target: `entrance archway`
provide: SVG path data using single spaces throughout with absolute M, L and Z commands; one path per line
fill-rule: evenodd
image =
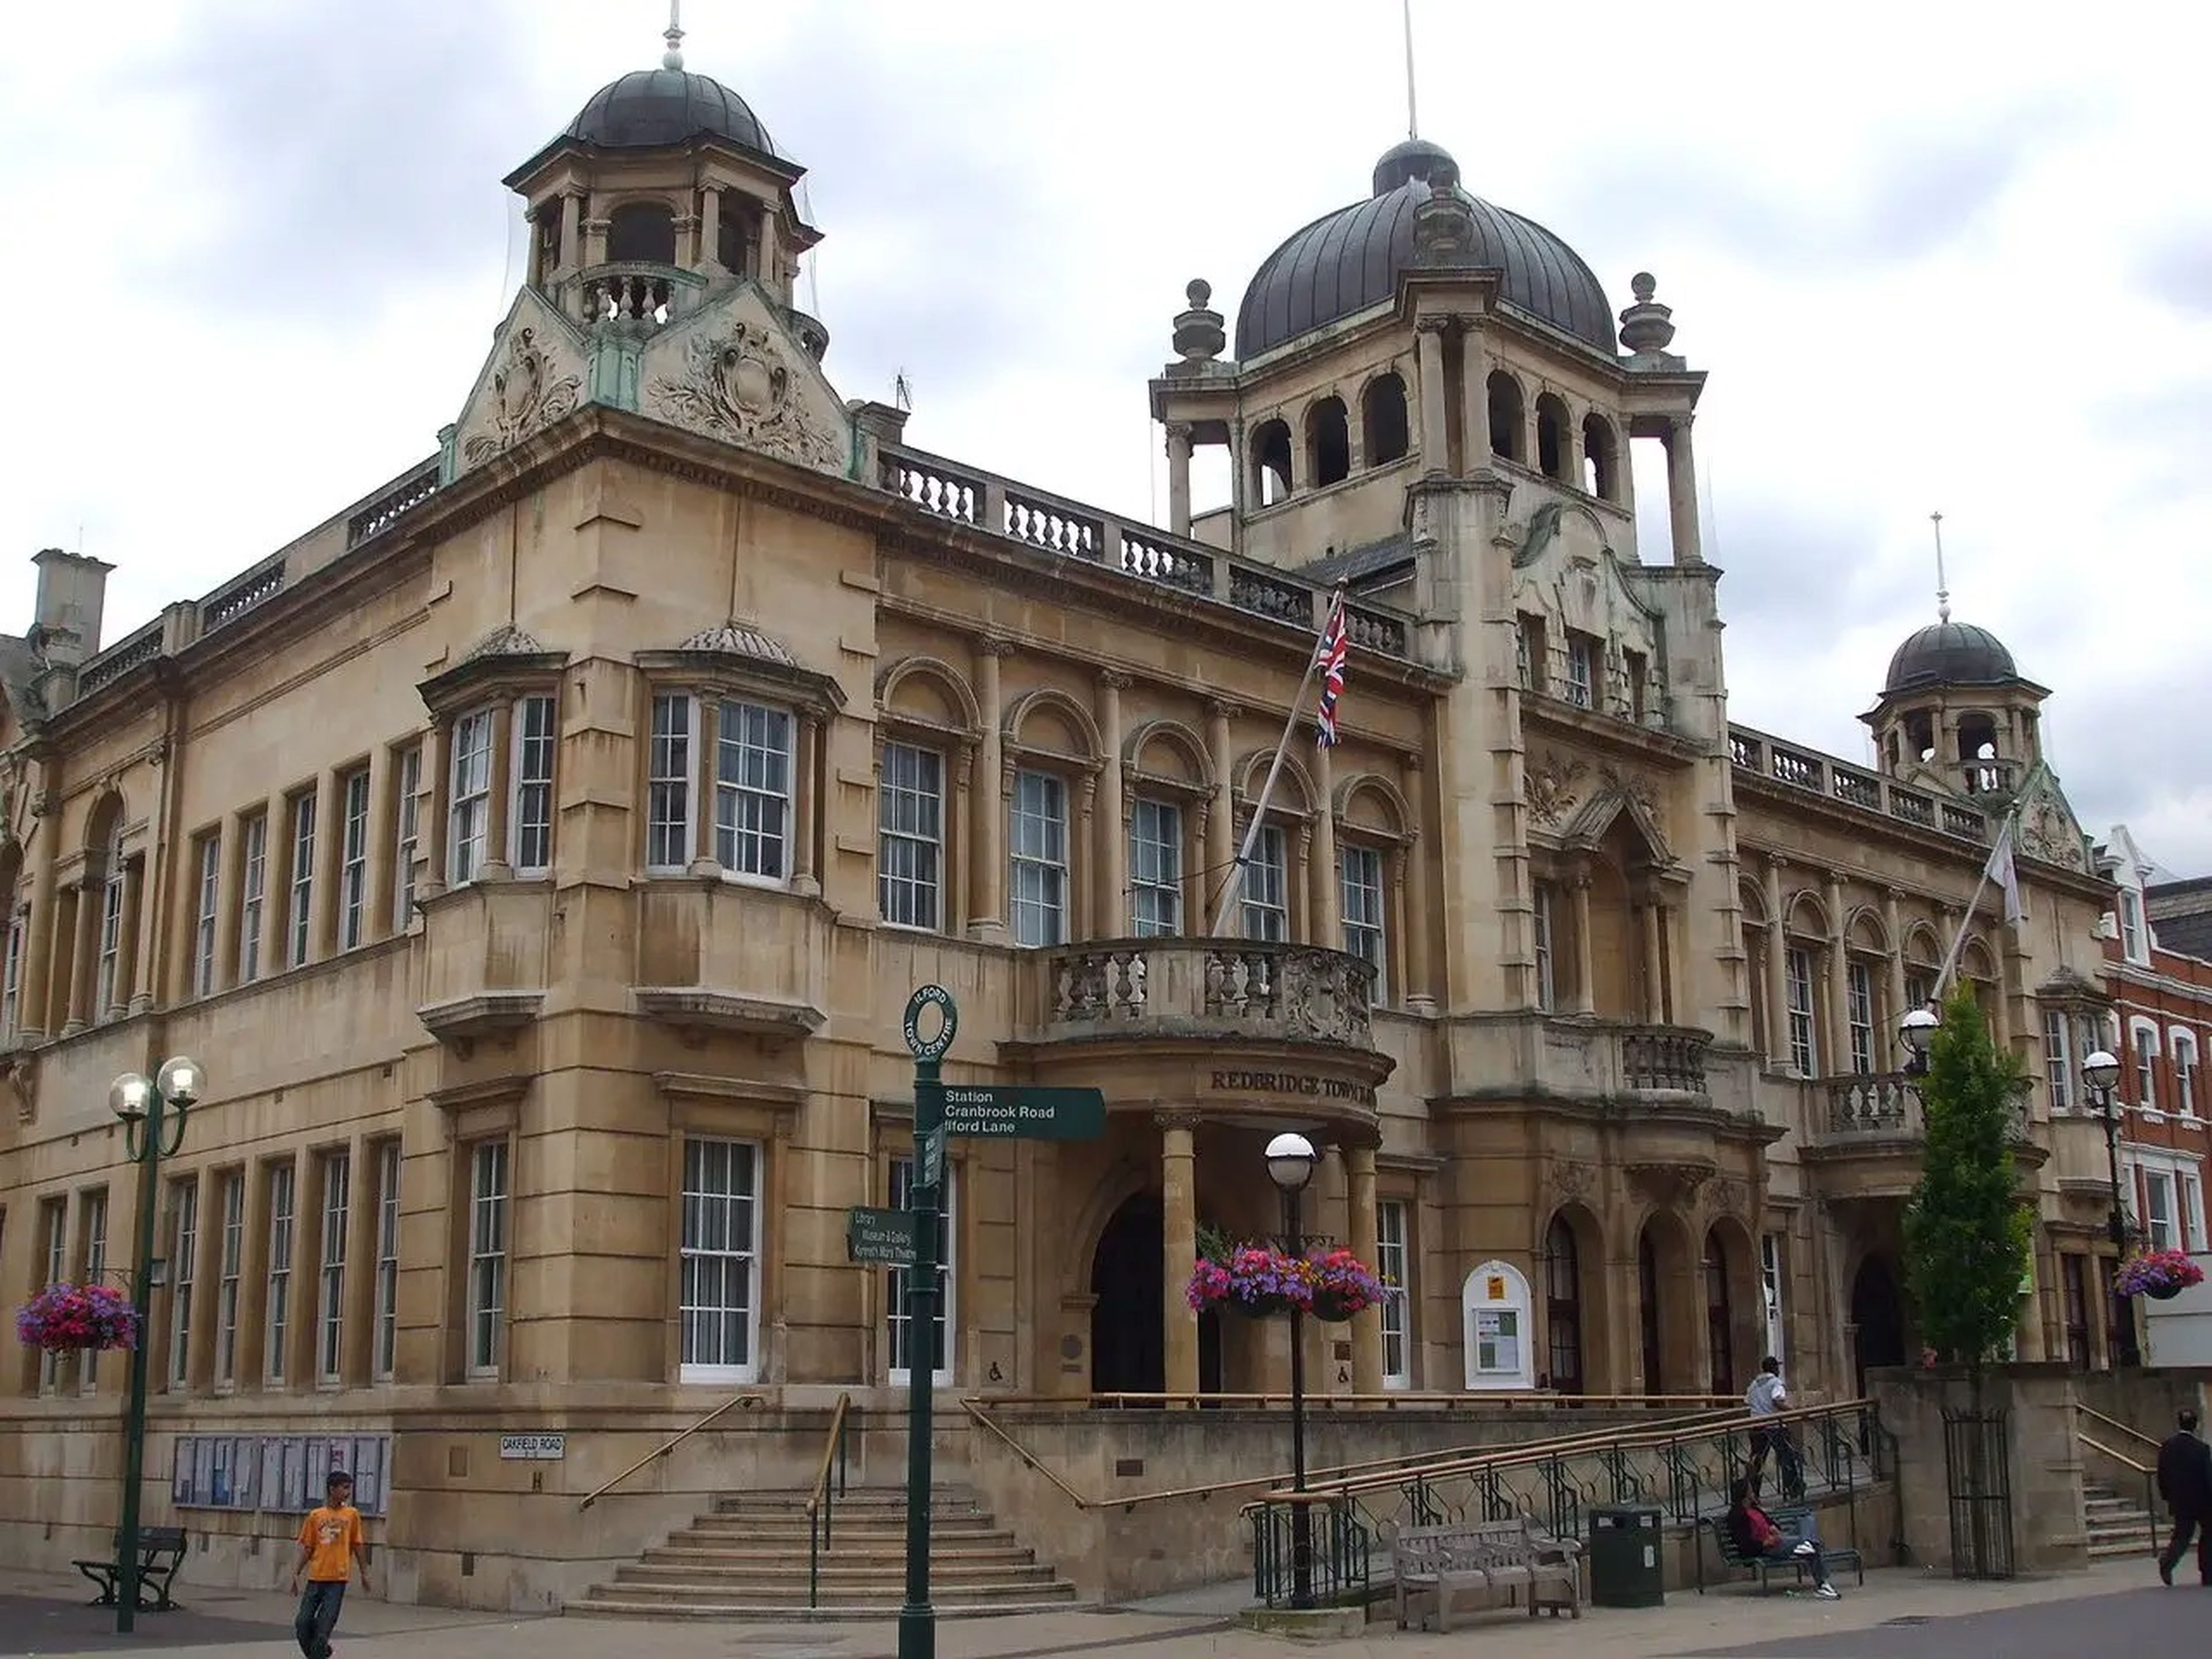
M 1856 1333 L 1854 1358 L 1856 1389 L 1860 1398 L 1865 1395 L 1869 1370 L 1906 1364 L 1906 1345 L 1905 1321 L 1895 1272 L 1885 1256 L 1870 1254 L 1861 1264 L 1853 1279 L 1850 1315 Z
M 1094 1254 L 1090 1283 L 1093 1296 L 1091 1346 L 1091 1389 L 1095 1394 L 1159 1394 L 1165 1390 L 1164 1209 L 1157 1193 L 1138 1193 L 1125 1200 L 1103 1229 Z

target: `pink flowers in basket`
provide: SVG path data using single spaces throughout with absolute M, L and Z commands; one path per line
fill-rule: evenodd
M 1295 1308 L 1325 1322 L 1342 1322 L 1382 1301 L 1384 1291 L 1380 1279 L 1348 1249 L 1311 1250 L 1296 1257 L 1274 1247 L 1244 1243 L 1196 1261 L 1186 1291 L 1186 1299 L 1194 1312 L 1218 1306 L 1256 1316 L 1287 1312 Z
M 2203 1281 L 2204 1272 L 2182 1250 L 2166 1249 L 2144 1252 L 2125 1262 L 2117 1278 L 2117 1289 L 2124 1296 L 2147 1295 L 2158 1299 L 2166 1299 Z
M 130 1300 L 117 1290 L 98 1283 L 81 1285 L 63 1283 L 47 1286 L 16 1313 L 15 1328 L 19 1340 L 29 1347 L 51 1351 L 129 1349 L 136 1346 L 138 1318 Z

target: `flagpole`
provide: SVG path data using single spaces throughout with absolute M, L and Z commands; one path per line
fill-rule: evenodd
M 1290 706 L 1290 713 L 1273 754 L 1271 764 L 1207 933 L 1216 938 L 1224 933 L 1230 915 L 1241 896 L 1241 878 L 1249 864 L 1275 787 L 1304 708 L 1306 695 L 1320 664 L 1318 637 L 1316 648 L 1309 652 L 1306 670 Z M 1334 596 L 1321 633 L 1325 636 L 1329 622 L 1343 601 L 1341 588 Z
M 2045 763 L 2039 760 L 2022 784 L 2001 823 L 1989 858 L 1985 860 L 1979 881 L 1960 922 L 1931 994 L 1939 1005 L 1961 956 L 1966 932 L 1972 921 L 1983 893 L 1990 883 L 1996 850 L 2002 845 L 2009 860 L 2017 861 L 2017 847 L 2012 835 L 2029 792 L 2045 769 Z M 2018 883 L 2015 861 L 2014 881 Z

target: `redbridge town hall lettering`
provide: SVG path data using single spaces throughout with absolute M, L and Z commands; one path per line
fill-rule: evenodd
M 1375 1088 L 1353 1081 L 1316 1075 L 1273 1072 L 1217 1070 L 1210 1073 L 1209 1089 L 1212 1093 L 1304 1097 L 1351 1103 L 1370 1108 L 1377 1103 Z

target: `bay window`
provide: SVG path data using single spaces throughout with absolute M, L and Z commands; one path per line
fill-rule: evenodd
M 489 830 L 492 757 L 492 714 L 488 708 L 465 714 L 454 722 L 451 738 L 448 787 L 447 884 L 458 887 L 474 881 L 484 861 Z
M 520 698 L 513 707 L 514 752 L 509 819 L 509 865 L 518 876 L 543 876 L 551 864 L 554 761 L 556 746 L 555 701 L 550 695 L 532 695 Z

